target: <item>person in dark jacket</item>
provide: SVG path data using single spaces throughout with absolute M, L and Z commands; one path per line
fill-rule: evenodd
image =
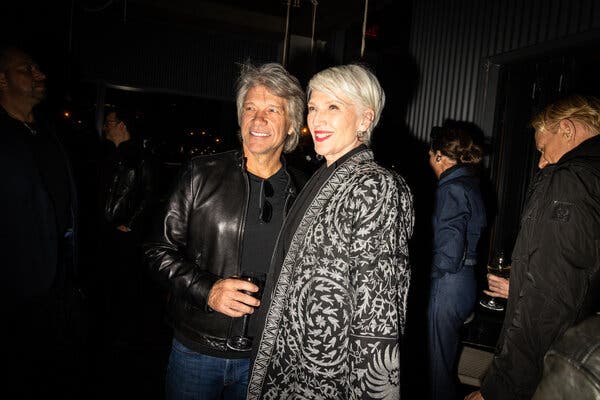
M 99 252 L 96 284 L 100 285 L 98 296 L 100 304 L 100 327 L 105 339 L 121 341 L 137 341 L 141 331 L 142 288 L 146 274 L 142 273 L 143 269 L 140 246 L 146 225 L 145 221 L 154 193 L 154 172 L 151 161 L 138 140 L 133 137 L 135 126 L 135 116 L 129 111 L 114 107 L 107 113 L 104 122 L 104 135 L 98 169 L 98 190 L 100 230 Z
M 253 313 L 261 302 L 251 295 L 260 289 L 254 284 L 237 278 L 248 273 L 266 273 L 277 236 L 288 209 L 303 184 L 304 177 L 287 166 L 281 152 L 291 152 L 297 146 L 303 119 L 304 95 L 298 81 L 280 65 L 272 63 L 259 66 L 244 65 L 237 84 L 237 108 L 242 150 L 192 158 L 184 169 L 167 203 L 165 212 L 157 227 L 157 232 L 145 246 L 145 253 L 151 269 L 169 289 L 169 318 L 175 332 L 167 372 L 166 387 L 167 399 L 245 399 L 251 350 L 236 351 L 229 340 L 242 333 L 242 316 Z M 253 317 L 249 317 L 251 328 L 247 335 L 252 336 Z
M 544 358 L 544 370 L 543 375 L 532 400 L 595 400 L 600 399 L 600 315 L 592 315 L 582 322 L 568 329 L 562 337 L 554 343 Z
M 0 311 L 4 343 L 0 355 L 5 366 L 0 386 L 0 397 L 26 399 L 46 397 L 69 398 L 81 398 L 76 389 L 82 382 L 80 374 L 85 368 L 77 359 L 81 354 L 77 305 L 81 305 L 79 293 L 76 289 L 75 236 L 76 197 L 68 159 L 50 121 L 40 115 L 35 107 L 46 97 L 46 76 L 30 55 L 15 47 L 0 47 L 0 170 L 2 175 L 0 189 L 0 210 L 1 214 L 0 246 L 2 273 L 0 281 Z
M 531 399 L 542 376 L 544 355 L 568 328 L 589 317 L 597 308 L 600 291 L 600 136 L 600 99 L 573 95 L 552 103 L 533 119 L 536 145 L 541 154 L 538 165 L 540 170 L 531 183 L 521 220 L 521 225 L 512 254 L 512 265 L 507 309 L 495 356 L 479 391 L 468 395 L 467 399 L 501 400 L 506 399 Z
M 145 213 L 152 198 L 154 178 L 152 164 L 145 153 L 141 143 L 133 137 L 134 116 L 130 112 L 119 109 L 114 109 L 107 113 L 104 123 L 105 140 L 103 144 L 103 154 L 99 174 L 103 189 L 100 194 L 102 214 L 105 224 L 121 232 L 135 232 L 143 229 Z
M 433 130 L 429 155 L 430 166 L 439 180 L 435 196 L 435 206 L 432 221 L 434 233 L 430 296 L 428 311 L 428 332 L 431 399 L 455 399 L 457 395 L 457 377 L 456 362 L 460 340 L 460 328 L 473 310 L 476 298 L 476 283 L 474 267 L 477 263 L 477 246 L 483 230 L 486 225 L 486 213 L 482 197 L 476 168 L 482 157 L 482 149 L 473 140 L 467 131 L 461 128 L 444 126 Z

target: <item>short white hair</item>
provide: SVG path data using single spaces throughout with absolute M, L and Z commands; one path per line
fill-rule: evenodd
M 377 125 L 383 108 L 385 104 L 385 94 L 377 78 L 370 70 L 363 66 L 356 64 L 349 64 L 328 68 L 314 75 L 309 82 L 307 90 L 307 95 L 309 99 L 313 90 L 319 91 L 338 98 L 347 98 L 353 103 L 357 105 L 357 113 L 361 114 L 367 109 L 373 110 L 374 114 L 373 120 L 369 127 L 364 133 L 361 139 L 366 145 L 370 144 L 371 136 L 373 128 Z

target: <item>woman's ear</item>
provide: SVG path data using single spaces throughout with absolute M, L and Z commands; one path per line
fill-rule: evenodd
M 368 130 L 372 123 L 374 119 L 374 111 L 371 109 L 366 109 L 362 114 L 361 122 L 360 122 L 358 131 L 363 131 L 363 132 Z

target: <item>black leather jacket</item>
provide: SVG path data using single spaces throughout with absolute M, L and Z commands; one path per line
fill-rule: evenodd
M 249 196 L 249 184 L 242 154 L 236 150 L 215 155 L 194 157 L 188 164 L 181 174 L 173 192 L 167 202 L 166 211 L 156 227 L 157 231 L 144 246 L 146 258 L 150 268 L 170 290 L 168 313 L 170 321 L 177 335 L 182 336 L 187 343 L 198 343 L 202 348 L 225 354 L 229 352 L 225 344 L 232 318 L 210 309 L 207 305 L 207 297 L 214 283 L 219 279 L 240 273 L 241 252 L 244 224 Z M 303 175 L 286 166 L 289 179 L 285 209 L 286 213 L 304 182 Z
M 112 227 L 123 225 L 135 230 L 140 228 L 139 224 L 152 196 L 154 184 L 154 173 L 150 162 L 146 158 L 141 147 L 137 142 L 131 140 L 121 143 L 117 148 L 111 141 L 105 141 L 104 154 L 99 170 L 101 188 L 99 197 L 101 204 L 102 220 Z
M 600 315 L 594 315 L 583 322 L 568 329 L 563 337 L 554 344 L 546 354 L 544 360 L 544 375 L 532 400 L 565 400 L 569 399 L 586 400 L 600 399 Z

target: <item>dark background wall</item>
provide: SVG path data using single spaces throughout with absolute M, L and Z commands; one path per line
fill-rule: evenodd
M 480 124 L 484 123 L 484 112 L 490 101 L 488 91 L 491 57 L 546 44 L 545 50 L 557 46 L 559 40 L 584 34 L 597 34 L 600 27 L 600 2 L 593 0 L 536 0 L 514 1 L 462 0 L 424 0 L 414 2 L 411 27 L 410 49 L 420 70 L 420 84 L 407 116 L 407 123 L 417 137 L 427 138 L 432 127 L 447 118 L 467 120 Z M 486 134 L 491 135 L 489 129 Z
M 484 134 L 487 153 L 484 177 L 490 208 L 490 228 L 482 253 L 482 265 L 493 248 L 510 248 L 516 235 L 525 189 L 535 169 L 536 154 L 528 121 L 531 115 L 557 96 L 576 91 L 600 95 L 597 70 L 600 59 L 600 3 L 596 0 L 425 0 L 411 1 L 369 0 L 365 54 L 360 54 L 365 1 L 321 0 L 315 18 L 316 48 L 311 52 L 312 3 L 308 0 L 291 2 L 288 69 L 305 84 L 313 73 L 331 65 L 355 61 L 367 62 L 380 79 L 387 96 L 386 106 L 373 138 L 373 147 L 379 161 L 403 173 L 413 191 L 418 222 L 412 244 L 413 282 L 410 302 L 406 378 L 408 399 L 426 390 L 424 356 L 424 307 L 428 295 L 430 238 L 429 220 L 435 182 L 427 162 L 428 138 L 431 128 L 449 119 L 471 122 Z M 49 100 L 44 106 L 63 125 L 81 176 L 86 177 L 106 105 L 121 104 L 137 107 L 144 134 L 159 147 L 166 170 L 174 173 L 182 159 L 198 151 L 221 151 L 237 145 L 233 86 L 240 62 L 281 62 L 283 53 L 287 2 L 276 0 L 224 0 L 217 3 L 191 0 L 75 0 L 46 1 L 23 0 L 2 3 L 1 38 L 27 47 L 35 54 L 49 77 Z M 308 154 L 313 150 L 309 136 L 303 136 L 303 147 Z
M 409 49 L 419 72 L 418 84 L 406 114 L 406 120 L 411 136 L 426 142 L 432 127 L 440 124 L 447 118 L 472 122 L 479 127 L 485 137 L 486 151 L 486 176 L 489 182 L 492 217 L 490 221 L 490 248 L 511 248 L 518 229 L 518 218 L 523 204 L 525 189 L 536 167 L 532 133 L 528 125 L 528 119 L 550 101 L 561 95 L 576 92 L 600 95 L 600 86 L 590 65 L 594 64 L 600 55 L 600 2 L 592 0 L 508 1 L 454 0 L 442 1 L 426 0 L 413 3 Z

